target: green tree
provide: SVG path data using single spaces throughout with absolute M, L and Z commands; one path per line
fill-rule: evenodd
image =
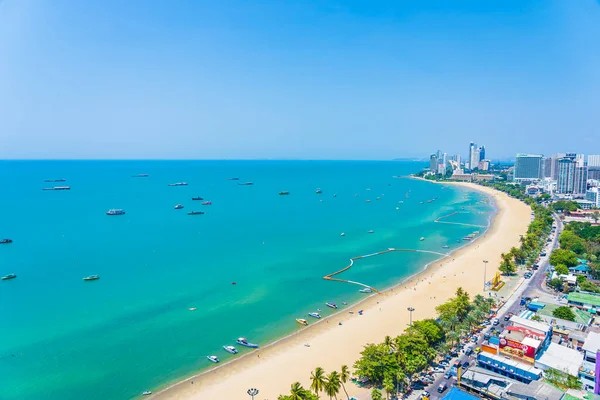
M 555 249 L 550 256 L 550 264 L 554 266 L 561 264 L 566 266 L 568 268 L 578 265 L 577 256 L 573 251 L 564 249 Z
M 382 400 L 382 394 L 380 390 L 376 388 L 373 388 L 371 394 L 371 399 L 374 400 Z
M 313 400 L 318 398 L 311 393 L 311 392 L 303 388 L 299 382 L 296 382 L 291 385 L 290 395 L 280 395 L 277 400 Z
M 350 379 L 350 373 L 349 369 L 347 365 L 342 365 L 341 368 L 340 377 L 340 381 L 343 389 L 346 395 L 348 400 L 349 400 L 349 396 L 347 391 L 345 388 L 345 383 L 347 383 Z
M 543 322 L 543 320 L 540 316 L 536 314 L 537 315 L 534 315 L 530 318 L 532 321 Z
M 311 384 L 310 388 L 315 394 L 319 398 L 319 392 L 323 391 L 325 386 L 326 379 L 325 375 L 325 371 L 321 367 L 317 367 L 311 374 Z
M 518 264 L 522 264 L 526 261 L 527 257 L 527 255 L 525 251 L 524 250 L 520 248 L 512 247 L 510 253 L 513 257 L 515 263 Z
M 393 377 L 388 374 L 387 374 L 384 379 L 383 384 L 383 388 L 386 392 L 386 399 L 389 399 L 389 396 L 392 395 L 395 387 Z
M 440 324 L 433 319 L 427 319 L 413 322 L 413 327 L 407 330 L 412 330 L 422 335 L 429 344 L 430 345 L 435 345 L 443 339 L 444 333 L 443 329 Z
M 549 286 L 556 290 L 557 291 L 561 291 L 562 289 L 563 284 L 562 280 L 558 278 L 554 278 L 549 282 Z
M 556 369 L 551 368 L 544 371 L 544 375 L 546 379 L 555 385 L 565 388 L 577 389 L 581 389 L 581 383 L 578 378 L 569 374 L 565 371 L 561 371 Z
M 513 262 L 512 260 L 512 256 L 509 252 L 508 254 L 502 253 L 501 256 L 502 260 L 498 268 L 500 272 L 501 272 L 505 275 L 510 275 L 516 271 L 516 267 Z
M 584 276 L 578 276 L 578 283 L 580 290 L 588 292 L 596 293 L 600 293 L 600 287 L 594 283 L 586 279 Z M 583 278 L 583 280 L 579 281 L 579 277 Z
M 561 306 L 552 311 L 553 316 L 557 318 L 564 319 L 570 321 L 575 321 L 576 316 L 575 315 L 571 308 L 567 306 Z
M 361 352 L 361 356 L 354 364 L 355 373 L 359 376 L 368 378 L 372 382 L 377 385 L 381 385 L 384 378 L 384 372 L 387 371 L 393 372 L 398 370 L 399 366 L 398 356 L 394 352 L 391 353 L 387 347 L 382 344 L 366 344 Z
M 570 250 L 577 254 L 582 254 L 585 252 L 585 248 L 583 244 L 583 240 L 576 235 L 573 231 L 569 230 L 565 230 L 560 234 L 559 241 L 561 248 L 566 250 Z
M 559 275 L 568 275 L 569 273 L 569 269 L 566 265 L 560 264 L 559 264 L 555 266 L 555 272 Z
M 591 216 L 591 217 L 594 221 L 594 223 L 598 223 L 598 220 L 600 220 L 600 212 L 596 211 L 594 211 Z
M 332 371 L 327 377 L 324 387 L 324 392 L 328 395 L 330 399 L 334 397 L 337 399 L 337 395 L 341 387 L 340 377 L 337 371 Z

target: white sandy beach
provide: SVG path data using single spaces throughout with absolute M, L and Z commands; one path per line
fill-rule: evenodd
M 451 257 L 435 263 L 420 275 L 380 295 L 374 295 L 362 303 L 305 329 L 299 333 L 251 353 L 217 369 L 188 379 L 157 393 L 153 398 L 161 399 L 205 400 L 209 399 L 248 400 L 247 389 L 254 387 L 261 391 L 255 400 L 275 400 L 279 394 L 288 394 L 291 382 L 299 381 L 306 387 L 310 386 L 309 374 L 317 366 L 323 367 L 325 371 L 338 370 L 344 364 L 351 367 L 366 343 L 381 342 L 386 335 L 394 336 L 403 332 L 409 322 L 408 306 L 414 307 L 413 320 L 435 317 L 435 307 L 453 295 L 457 287 L 461 286 L 472 295 L 483 292 L 483 260 L 489 260 L 487 275 L 488 280 L 496 273 L 500 258 L 500 254 L 519 244 L 519 236 L 526 232 L 530 219 L 530 208 L 520 201 L 495 190 L 466 183 L 449 183 L 482 191 L 495 199 L 498 211 L 489 230 L 480 238 L 471 244 L 455 252 Z M 366 392 L 350 383 L 346 385 L 349 393 L 363 399 Z M 348 314 L 349 310 L 357 311 L 364 309 L 364 315 Z

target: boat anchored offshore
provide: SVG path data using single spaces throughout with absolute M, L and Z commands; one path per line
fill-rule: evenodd
M 106 212 L 106 215 L 112 215 L 110 216 L 119 215 L 124 215 L 125 213 L 125 211 L 121 209 L 111 209 Z
M 135 174 L 137 175 L 132 175 L 132 177 L 137 178 L 147 177 L 150 175 L 146 174 Z
M 83 280 L 85 281 L 89 281 L 98 280 L 99 278 L 99 276 L 97 275 L 89 275 L 91 276 L 84 277 Z
M 279 195 L 288 195 L 290 194 L 289 191 L 281 191 L 280 190 Z
M 312 313 L 308 313 L 308 315 L 314 318 L 319 319 L 321 318 L 321 315 L 319 313 L 315 312 L 310 312 Z
M 201 197 L 192 197 L 192 200 L 194 201 L 198 201 L 205 200 Z
M 210 201 L 204 201 L 200 204 L 205 205 L 212 205 L 212 202 Z
M 187 213 L 189 214 L 187 215 L 202 215 L 205 213 L 201 211 L 192 211 Z
M 147 396 L 152 394 L 152 392 L 150 391 L 144 391 L 142 394 L 142 395 Z
M 425 240 L 425 237 L 422 237 L 418 240 L 423 241 Z
M 318 188 L 317 188 L 315 192 L 317 193 L 315 194 L 321 194 L 322 193 L 322 189 Z
M 8 238 L 4 239 L 2 239 L 0 240 L 0 244 L 9 244 L 13 242 L 13 240 Z
M 239 186 L 252 186 L 253 184 L 253 182 L 246 182 L 242 183 L 238 183 Z
M 239 177 L 230 177 L 232 178 L 228 178 L 228 180 L 234 181 L 238 181 L 239 179 Z
M 449 245 L 443 245 L 442 248 L 447 249 L 449 248 Z
M 178 204 L 174 206 L 174 209 L 182 209 L 185 207 L 181 204 Z
M 8 280 L 13 279 L 17 277 L 17 275 L 13 273 L 6 275 L 1 278 L 1 280 Z
M 326 302 L 328 303 L 324 303 L 329 307 L 335 309 L 339 308 L 338 307 L 335 303 Z
M 364 289 L 360 289 L 359 292 L 364 293 L 371 293 L 374 291 L 370 288 L 362 288 Z
M 246 338 L 238 338 L 236 341 L 237 344 L 247 347 L 252 348 L 257 348 L 259 347 L 258 344 L 249 343 Z
M 219 363 L 220 361 L 218 357 L 216 356 L 210 355 L 212 356 L 207 356 L 207 359 L 212 362 L 215 363 Z
M 186 182 L 178 182 L 174 183 L 168 184 L 168 186 L 186 186 L 189 184 Z
M 223 349 L 228 352 L 232 354 L 237 354 L 238 352 L 238 350 L 233 346 L 223 346 Z
M 298 318 L 297 317 L 296 322 L 299 324 L 306 326 L 308 326 L 308 322 L 304 319 Z
M 371 234 L 375 232 L 373 230 L 369 230 L 368 233 L 372 233 Z

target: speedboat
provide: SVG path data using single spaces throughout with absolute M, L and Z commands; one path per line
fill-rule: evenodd
M 423 241 L 426 239 L 423 237 L 422 237 L 418 240 Z
M 192 200 L 195 201 L 200 201 L 204 199 L 201 197 L 192 197 Z
M 235 342 L 243 346 L 251 348 L 257 348 L 259 347 L 257 344 L 249 343 L 246 338 L 238 338 Z
M 312 313 L 308 313 L 308 315 L 314 318 L 320 319 L 321 317 L 321 315 L 319 313 L 315 312 L 310 312 Z
M 368 199 L 364 201 L 368 202 L 366 203 L 370 203 L 372 201 Z
M 364 289 L 360 289 L 359 292 L 364 293 L 371 293 L 373 292 L 371 288 L 362 288 Z
M 243 186 L 249 186 L 253 185 L 253 182 L 245 182 L 243 183 L 238 183 L 238 185 Z
M 323 191 L 319 188 L 317 188 L 315 192 L 317 193 L 315 194 L 321 194 L 322 192 Z
M 380 200 L 380 197 L 376 197 L 376 200 Z
M 83 280 L 85 281 L 89 281 L 98 280 L 99 278 L 99 276 L 97 275 L 89 275 L 91 276 L 84 277 Z
M 109 216 L 116 215 L 124 215 L 125 213 L 125 211 L 121 209 L 111 209 L 106 212 L 106 215 L 111 215 Z
M 215 356 L 211 355 L 212 356 L 207 356 L 207 359 L 212 362 L 215 363 L 216 363 L 220 362 L 219 358 Z
M 335 303 L 326 302 L 328 303 L 324 303 L 329 307 L 335 309 L 339 308 L 338 307 Z
M 146 174 L 136 174 L 138 175 L 133 175 L 132 177 L 136 178 L 147 177 L 150 175 Z
M 281 191 L 280 190 L 279 195 L 288 195 L 290 194 L 289 191 Z
M 228 180 L 235 181 L 239 180 L 239 177 L 230 177 L 232 178 L 228 178 Z
M 212 202 L 210 201 L 204 201 L 200 204 L 205 205 L 212 205 Z
M 168 186 L 186 186 L 189 184 L 186 182 L 178 182 L 174 183 L 168 184 Z
M 345 233 L 343 232 L 339 235 L 341 236 L 345 236 Z
M 187 310 L 192 311 L 194 311 L 198 309 L 196 307 L 192 307 Z
M 70 190 L 70 187 L 68 186 L 56 186 L 52 189 L 57 191 L 66 190 Z
M 447 249 L 450 247 L 447 245 L 443 245 L 442 248 Z
M 369 230 L 368 233 L 374 233 L 374 231 L 373 230 Z
M 17 275 L 13 273 L 6 275 L 1 278 L 1 280 L 8 280 L 13 279 L 17 277 Z
M 150 391 L 144 391 L 142 394 L 142 395 L 147 396 L 152 394 L 152 392 Z
M 8 238 L 4 239 L 2 239 L 0 240 L 0 244 L 8 244 L 13 242 L 13 240 Z
M 48 180 L 44 180 L 44 182 L 64 182 L 67 180 L 65 179 L 46 179 Z
M 223 349 L 228 352 L 232 354 L 237 354 L 238 352 L 238 350 L 233 346 L 223 346 Z
M 178 204 L 173 208 L 178 209 L 182 209 L 185 207 L 181 204 Z
M 423 200 L 422 202 L 421 200 L 420 204 L 424 204 Z
M 201 211 L 192 211 L 187 213 L 189 214 L 187 215 L 201 215 L 205 213 Z
M 296 321 L 298 323 L 305 326 L 308 326 L 308 322 L 305 319 L 297 318 Z

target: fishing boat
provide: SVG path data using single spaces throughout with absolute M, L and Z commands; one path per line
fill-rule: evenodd
M 238 185 L 243 186 L 249 186 L 253 185 L 253 182 L 245 182 L 243 183 L 238 183 Z
M 359 292 L 364 293 L 371 293 L 374 291 L 370 288 L 362 288 L 364 289 L 360 289 Z
M 297 317 L 296 322 L 299 324 L 306 326 L 308 326 L 308 322 L 304 319 L 298 318 Z
M 209 356 L 207 356 L 207 359 L 212 362 L 215 363 L 219 363 L 220 361 L 218 357 L 213 355 Z
M 422 237 L 418 240 L 423 241 L 426 239 L 423 237 Z
M 200 204 L 205 205 L 212 205 L 212 202 L 210 201 L 204 201 Z
M 89 281 L 98 280 L 99 278 L 99 276 L 97 275 L 89 275 L 91 276 L 84 277 L 83 280 L 85 281 Z
M 174 206 L 174 209 L 182 209 L 185 207 L 181 204 L 178 204 Z
M 321 194 L 322 193 L 322 189 L 318 188 L 317 188 L 315 192 L 317 193 L 315 194 Z
M 205 213 L 201 211 L 192 211 L 187 213 L 189 214 L 187 215 L 202 215 Z
M 125 211 L 121 209 L 111 209 L 106 212 L 106 215 L 112 216 L 119 215 L 124 215 L 125 213 Z
M 230 177 L 232 178 L 228 178 L 228 180 L 235 181 L 239 180 L 239 177 Z
M 290 194 L 289 191 L 281 191 L 280 190 L 279 195 L 288 195 Z
M 1 280 L 8 280 L 13 279 L 17 277 L 16 274 L 12 273 L 7 275 L 6 275 L 1 278 Z
M 236 339 L 236 343 L 243 346 L 251 348 L 257 348 L 259 347 L 258 344 L 249 343 L 246 338 L 241 338 L 243 337 Z
M 329 307 L 335 309 L 339 308 L 338 307 L 335 303 L 326 302 L 328 303 L 324 303 Z
M 192 197 L 192 200 L 195 201 L 200 201 L 204 199 L 201 197 Z
M 147 396 L 152 394 L 152 392 L 150 391 L 144 391 L 142 394 L 142 395 Z
M 13 242 L 13 240 L 8 238 L 4 239 L 2 239 L 0 240 L 0 244 L 9 244 Z
M 186 182 L 177 182 L 175 183 L 171 183 L 167 185 L 172 187 L 176 186 L 186 186 L 189 184 Z
M 312 313 L 308 313 L 308 315 L 314 318 L 319 319 L 321 318 L 321 315 L 319 313 L 315 312 L 310 312 Z
M 51 183 L 58 182 L 65 182 L 66 180 L 67 179 L 62 179 L 62 178 L 60 179 L 48 179 L 43 181 L 46 182 L 53 182 Z
M 147 177 L 150 175 L 146 174 L 135 174 L 137 175 L 132 175 L 132 177 L 137 178 Z
M 228 352 L 232 354 L 237 354 L 238 352 L 238 350 L 233 346 L 223 346 L 223 349 Z

